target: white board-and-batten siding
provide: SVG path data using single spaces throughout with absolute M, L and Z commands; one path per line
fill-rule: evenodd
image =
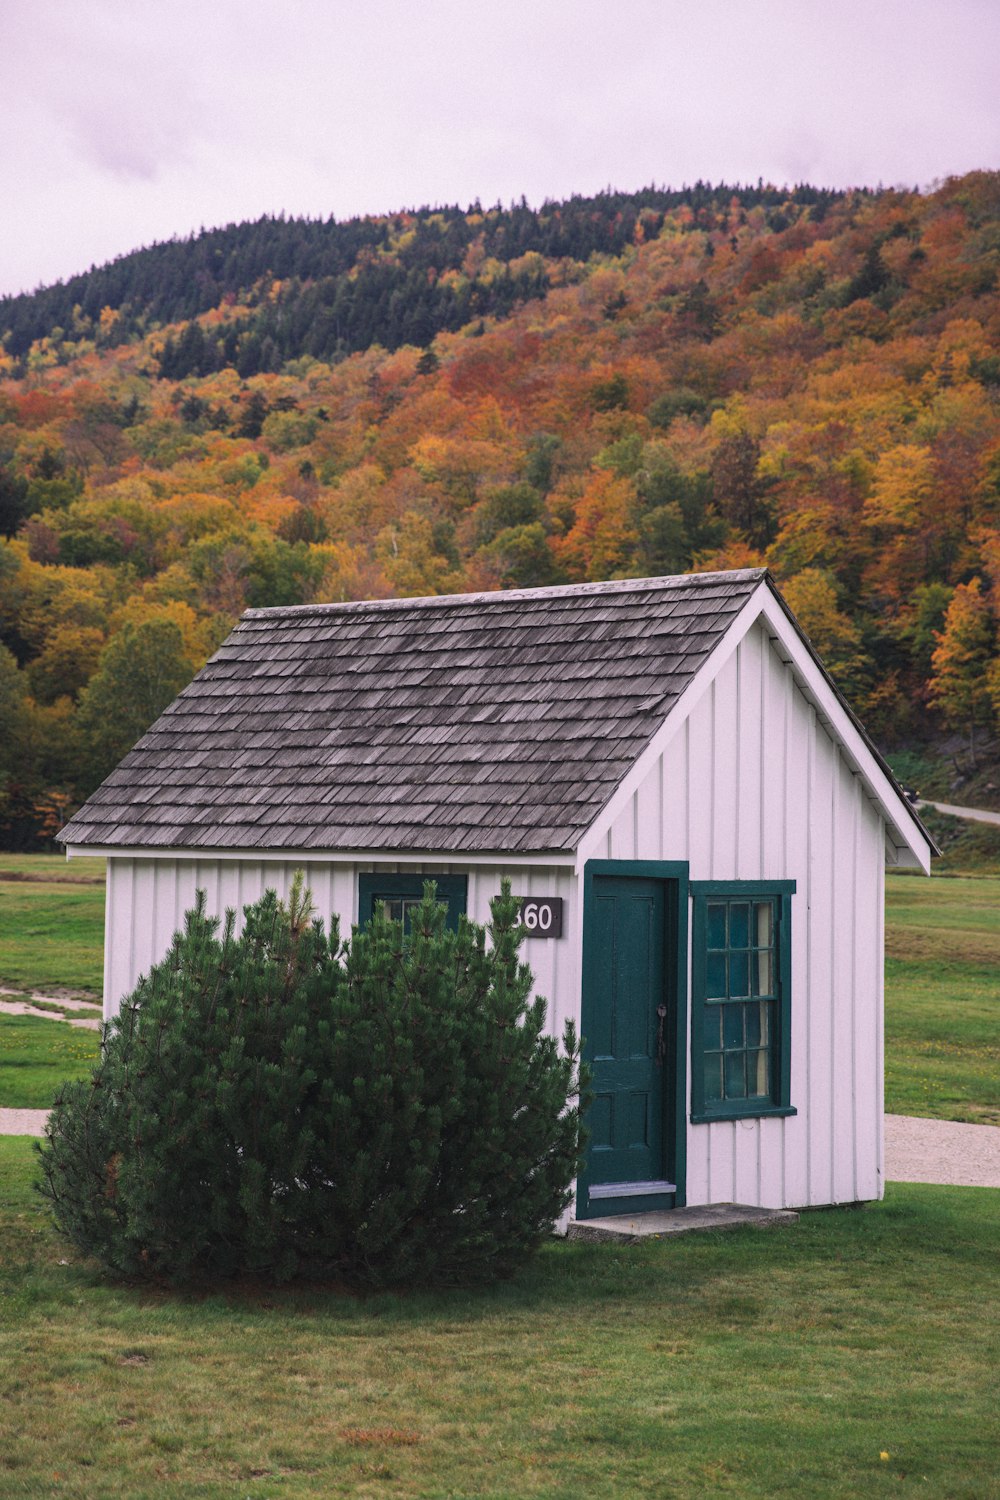
M 194 906 L 198 890 L 205 890 L 208 915 L 223 918 L 227 909 L 235 910 L 239 929 L 244 908 L 272 889 L 287 899 L 296 871 L 302 870 L 316 913 L 329 926 L 331 915 L 338 918 L 342 937 L 358 922 L 358 876 L 363 873 L 412 873 L 415 868 L 428 875 L 460 874 L 467 875 L 467 914 L 482 925 L 490 920 L 490 902 L 506 876 L 518 896 L 562 896 L 566 923 L 562 940 L 528 939 L 521 950 L 535 977 L 535 990 L 548 1001 L 548 1026 L 559 1037 L 568 1018 L 578 1022 L 580 979 L 577 958 L 582 946 L 573 872 L 568 867 L 468 866 L 459 861 L 423 865 L 302 859 L 296 860 L 112 856 L 108 859 L 105 947 L 104 1016 L 110 1019 L 141 976 L 168 953 L 174 934 L 183 927 L 185 913 Z
M 885 833 L 883 820 L 762 627 L 758 624 L 745 635 L 601 837 L 592 855 L 613 860 L 687 861 L 691 880 L 796 880 L 792 902 L 791 1101 L 796 1115 L 687 1125 L 687 1201 L 691 1205 L 730 1201 L 776 1208 L 851 1202 L 882 1197 L 883 886 Z

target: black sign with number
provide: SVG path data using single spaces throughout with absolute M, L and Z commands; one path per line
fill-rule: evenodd
M 563 916 L 563 898 L 530 897 L 521 899 L 519 916 L 521 925 L 528 937 L 557 938 L 562 936 Z

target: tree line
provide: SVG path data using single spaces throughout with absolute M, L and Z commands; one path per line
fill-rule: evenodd
M 185 322 L 233 300 L 256 307 L 275 281 L 293 283 L 283 291 L 278 317 L 262 320 L 254 332 L 258 346 L 270 339 L 283 360 L 307 353 L 325 360 L 378 342 L 391 349 L 408 342 L 426 346 L 437 332 L 459 327 L 471 317 L 505 315 L 518 298 L 541 295 L 549 283 L 539 275 L 502 273 L 496 286 L 473 275 L 471 288 L 455 296 L 448 287 L 433 291 L 438 277 L 460 269 L 472 246 L 483 261 L 505 267 L 530 253 L 548 260 L 586 261 L 592 255 L 618 256 L 633 242 L 638 222 L 651 235 L 659 232 L 668 213 L 684 205 L 706 220 L 737 196 L 748 209 L 764 203 L 777 214 L 804 206 L 820 212 L 843 195 L 805 186 L 789 191 L 769 186 L 738 188 L 700 183 L 677 190 L 650 187 L 634 193 L 607 192 L 530 207 L 525 201 L 509 207 L 424 208 L 391 216 L 317 220 L 270 216 L 147 247 L 31 294 L 0 298 L 0 341 L 13 359 L 20 362 L 36 341 L 58 333 L 71 343 L 93 335 L 110 347 L 162 325 Z M 235 326 L 215 365 L 201 349 L 196 359 L 175 349 L 167 378 L 206 373 L 243 356 L 246 374 L 276 367 L 273 355 L 249 354 Z

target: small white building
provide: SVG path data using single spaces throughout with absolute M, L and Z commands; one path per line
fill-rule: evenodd
M 489 594 L 248 611 L 224 645 L 63 831 L 68 854 L 108 856 L 104 1014 L 163 956 L 200 888 L 213 914 L 244 907 L 270 886 L 284 895 L 301 867 L 320 915 L 336 913 L 345 932 L 385 899 L 398 914 L 432 877 L 453 921 L 461 910 L 483 923 L 504 874 L 524 899 L 525 950 L 556 1035 L 574 1017 L 595 1077 L 588 1154 L 574 1204 L 577 1219 L 730 1201 L 774 1209 L 878 1199 L 883 1193 L 883 879 L 885 863 L 928 871 L 933 843 L 762 569 Z

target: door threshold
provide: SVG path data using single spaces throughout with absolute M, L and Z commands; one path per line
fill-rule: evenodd
M 612 1183 L 603 1183 L 591 1186 L 588 1191 L 590 1201 L 605 1199 L 634 1198 L 666 1194 L 676 1193 L 676 1184 L 663 1180 L 650 1180 L 646 1181 L 631 1181 Z
M 792 1224 L 800 1217 L 795 1211 L 729 1203 L 701 1206 L 572 1221 L 568 1225 L 567 1238 L 575 1240 L 608 1241 L 635 1243 L 647 1237 L 662 1237 L 689 1232 L 738 1229 L 744 1227 L 766 1228 Z

